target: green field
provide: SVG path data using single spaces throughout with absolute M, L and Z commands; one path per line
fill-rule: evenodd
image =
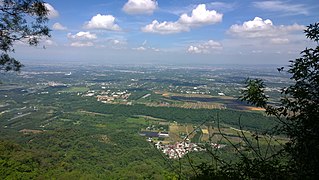
M 89 91 L 90 89 L 87 87 L 69 87 L 69 88 L 62 90 L 64 91 L 60 91 L 58 92 L 65 93 L 79 93 L 77 92 L 82 93 Z

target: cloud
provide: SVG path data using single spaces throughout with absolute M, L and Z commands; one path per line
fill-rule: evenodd
M 198 47 L 194 46 L 190 46 L 187 51 L 190 53 L 194 53 L 198 54 L 202 52 L 201 51 Z
M 272 44 L 288 44 L 290 42 L 288 38 L 272 38 L 271 41 Z
M 57 46 L 57 43 L 50 39 L 47 39 L 42 42 L 44 45 L 45 46 Z
M 158 5 L 157 1 L 155 0 L 128 0 L 128 1 L 123 7 L 123 11 L 127 13 L 128 14 L 151 14 L 157 9 Z
M 261 50 L 252 50 L 251 53 L 256 54 L 263 53 L 263 51 Z
M 268 11 L 283 13 L 287 15 L 300 15 L 300 14 L 304 15 L 308 15 L 309 13 L 307 6 L 303 4 L 294 4 L 286 2 L 280 1 L 259 1 L 257 2 L 253 2 L 253 6 L 260 9 Z
M 183 25 L 177 22 L 169 22 L 165 21 L 161 23 L 156 20 L 155 20 L 150 24 L 149 24 L 142 28 L 142 31 L 145 32 L 150 33 L 167 34 L 178 33 L 184 31 L 189 31 L 189 27 Z
M 205 4 L 201 4 L 196 7 L 196 8 L 192 10 L 192 12 L 190 16 L 185 13 L 181 15 L 179 19 L 175 22 L 170 22 L 165 21 L 160 23 L 156 20 L 152 21 L 152 23 L 147 25 L 141 29 L 144 32 L 152 33 L 165 34 L 179 33 L 180 32 L 188 31 L 193 27 L 197 27 L 212 24 L 214 24 L 222 21 L 223 14 L 218 13 L 214 10 L 207 10 Z
M 137 48 L 133 48 L 133 50 L 144 51 L 146 50 L 146 48 L 142 46 L 141 46 Z
M 97 39 L 97 38 L 96 34 L 93 34 L 89 32 L 85 32 L 81 31 L 76 34 L 73 35 L 70 33 L 67 34 L 68 39 L 71 41 L 70 46 L 75 47 L 89 47 L 94 46 L 94 45 L 93 41 Z
M 116 24 L 115 23 L 115 17 L 111 15 L 105 15 L 97 14 L 97 15 L 92 17 L 90 21 L 85 23 L 84 26 L 84 28 L 89 29 L 103 29 L 105 30 L 118 31 L 122 29 Z
M 67 27 L 66 27 L 59 23 L 54 23 L 53 26 L 53 30 L 67 30 Z
M 115 45 L 122 43 L 118 40 L 114 39 L 113 41 L 112 39 L 112 43 Z
M 214 10 L 211 11 L 206 9 L 206 5 L 205 4 L 201 4 L 196 7 L 196 8 L 192 10 L 192 12 L 191 16 L 188 16 L 186 13 L 182 14 L 178 22 L 182 24 L 185 24 L 189 26 L 200 26 L 210 24 L 214 24 L 222 21 L 222 19 L 223 15 L 218 13 Z
M 67 37 L 72 41 L 70 45 L 70 46 L 75 47 L 89 47 L 94 45 L 92 41 L 96 39 L 97 39 L 96 35 L 89 32 L 85 32 L 81 31 L 73 35 L 70 33 L 68 33 Z
M 145 46 L 148 44 L 147 41 L 148 40 L 144 40 L 142 44 L 140 44 L 142 45 L 136 48 L 132 48 L 133 50 L 142 51 L 148 51 L 146 50 L 151 51 L 159 52 L 160 50 L 160 49 L 149 46 Z
M 221 2 L 215 1 L 217 2 L 212 2 L 208 4 L 207 3 L 207 7 L 214 9 L 217 9 L 225 11 L 230 11 L 234 9 L 236 5 L 235 3 L 229 3 Z
M 188 53 L 203 54 L 208 54 L 215 51 L 219 51 L 223 49 L 223 48 L 222 44 L 213 40 L 208 40 L 210 41 L 205 42 L 195 45 L 191 45 L 187 50 Z
M 75 47 L 90 47 L 94 45 L 92 42 L 84 42 L 78 41 L 76 42 L 72 42 L 70 45 L 70 46 Z
M 299 52 L 298 49 L 302 49 L 307 43 L 304 39 L 304 33 L 305 26 L 297 24 L 293 24 L 279 25 L 275 24 L 271 19 L 263 19 L 259 17 L 256 17 L 251 20 L 244 22 L 240 24 L 235 24 L 230 27 L 227 31 L 228 37 L 224 38 L 221 42 L 224 47 L 223 52 L 228 54 L 233 53 L 235 49 L 246 55 L 260 55 L 265 57 L 271 54 L 277 54 L 278 51 L 282 52 L 282 55 L 288 55 L 288 52 L 291 51 Z M 258 51 L 262 50 L 262 52 Z
M 70 33 L 68 33 L 67 37 L 72 40 L 92 40 L 97 39 L 97 38 L 96 34 L 92 34 L 89 32 L 85 32 L 81 31 L 81 32 L 76 33 L 78 34 L 73 35 Z
M 48 3 L 44 3 L 45 6 L 48 11 L 48 18 L 51 19 L 55 18 L 59 16 L 59 12 L 56 10 L 55 10 L 53 6 Z
M 127 41 L 124 39 L 108 39 L 107 41 L 112 47 L 116 47 L 117 48 L 122 47 L 122 46 L 127 44 Z
M 132 47 L 133 50 L 140 51 L 149 51 L 160 52 L 161 50 L 157 48 L 151 47 L 139 46 L 141 47 L 133 48 Z
M 44 38 L 35 36 L 31 36 L 30 38 L 34 38 L 34 37 L 38 38 L 39 42 L 38 41 L 38 46 L 41 47 L 45 48 L 49 46 L 56 46 L 58 45 L 53 39 L 49 38 Z M 29 38 L 24 38 L 19 41 L 14 42 L 17 44 L 15 45 L 25 46 L 29 46 Z
M 248 38 L 253 38 L 272 37 L 276 37 L 280 36 L 285 35 L 288 33 L 291 33 L 295 31 L 301 31 L 306 28 L 302 25 L 295 24 L 286 26 L 282 25 L 278 26 L 273 25 L 273 22 L 269 19 L 263 20 L 263 19 L 259 17 L 255 17 L 253 20 L 244 22 L 242 25 L 237 25 L 239 24 L 232 25 L 228 31 L 228 33 L 234 36 Z
M 152 48 L 154 47 L 150 48 L 152 50 L 156 52 L 162 51 L 160 49 L 156 48 Z

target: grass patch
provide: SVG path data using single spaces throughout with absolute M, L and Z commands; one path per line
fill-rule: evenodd
M 62 91 L 60 91 L 58 92 L 65 93 L 77 93 L 77 92 L 81 93 L 86 92 L 90 90 L 88 87 L 70 87 Z
M 129 118 L 125 121 L 127 121 L 127 123 L 131 123 L 143 125 L 148 125 L 149 124 L 149 120 L 145 119 L 145 118 L 140 117 L 138 118 Z

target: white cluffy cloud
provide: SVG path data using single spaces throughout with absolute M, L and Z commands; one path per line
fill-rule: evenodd
M 48 3 L 44 3 L 45 6 L 48 11 L 48 18 L 50 19 L 55 18 L 59 16 L 59 12 L 56 10 L 55 10 L 53 6 Z
M 73 35 L 70 33 L 68 33 L 67 37 L 72 40 L 93 40 L 97 38 L 96 34 L 92 34 L 89 32 L 85 32 L 81 31 L 81 32 L 76 33 L 78 34 Z
M 213 40 L 209 40 L 209 41 L 195 45 L 191 45 L 187 50 L 188 53 L 202 54 L 206 54 L 210 53 L 214 51 L 218 51 L 223 49 L 223 48 L 222 44 Z
M 306 5 L 302 4 L 294 4 L 290 2 L 276 1 L 260 1 L 256 2 L 253 2 L 253 5 L 258 8 L 263 10 L 275 12 L 283 13 L 286 15 L 300 15 L 298 14 L 308 15 L 309 13 L 309 11 Z
M 54 23 L 53 26 L 53 30 L 67 30 L 67 27 L 66 27 L 59 23 Z
M 155 0 L 128 0 L 128 1 L 123 7 L 123 11 L 127 13 L 128 14 L 151 14 L 157 9 L 158 5 L 157 1 Z
M 97 14 L 97 15 L 92 17 L 90 21 L 89 21 L 84 24 L 84 28 L 89 29 L 103 29 L 105 30 L 118 31 L 122 29 L 116 24 L 115 23 L 115 17 L 111 15 L 105 15 Z
M 70 46 L 75 47 L 89 47 L 94 45 L 93 40 L 97 39 L 97 38 L 96 34 L 93 34 L 89 32 L 85 32 L 81 31 L 76 34 L 72 35 L 71 33 L 68 33 L 67 37 L 68 37 L 70 41 L 71 41 Z
M 222 21 L 223 14 L 218 13 L 214 10 L 207 10 L 205 4 L 201 4 L 196 7 L 196 8 L 192 10 L 192 12 L 190 16 L 189 15 L 185 13 L 181 15 L 179 19 L 175 22 L 169 22 L 165 21 L 160 23 L 156 20 L 155 20 L 150 24 L 142 28 L 142 31 L 145 32 L 151 33 L 168 34 L 177 33 L 185 31 L 189 31 L 191 27 L 197 27 L 212 24 L 214 24 Z
M 252 38 L 273 37 L 279 37 L 295 31 L 302 31 L 305 27 L 301 25 L 296 24 L 285 26 L 284 25 L 276 26 L 273 23 L 270 19 L 263 20 L 263 19 L 259 17 L 255 17 L 253 20 L 245 22 L 241 25 L 236 24 L 231 26 L 228 32 L 229 33 L 234 36 L 248 38 Z
M 150 24 L 149 24 L 142 28 L 143 33 L 144 32 L 151 33 L 168 34 L 177 33 L 184 31 L 189 31 L 189 27 L 183 25 L 178 22 L 166 22 L 168 21 L 161 22 L 161 23 L 156 20 L 155 20 Z
M 191 16 L 189 16 L 185 13 L 181 15 L 180 19 L 178 21 L 179 23 L 188 25 L 189 26 L 198 26 L 210 24 L 214 24 L 222 21 L 222 19 L 223 15 L 218 13 L 214 10 L 210 10 L 212 11 L 206 9 L 206 5 L 205 4 L 201 4 L 196 7 L 196 8 L 192 10 L 192 12 Z

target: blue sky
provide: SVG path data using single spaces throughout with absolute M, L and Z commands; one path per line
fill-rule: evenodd
M 46 5 L 50 12 L 49 16 L 50 20 L 48 25 L 52 30 L 50 39 L 44 39 L 39 47 L 28 47 L 22 44 L 17 44 L 15 56 L 23 61 L 50 62 L 80 62 L 110 64 L 230 64 L 287 64 L 289 60 L 297 58 L 302 49 L 315 45 L 306 40 L 303 33 L 304 27 L 319 20 L 319 5 L 318 0 L 249 1 L 251 0 L 224 1 L 194 0 L 94 0 L 87 1 L 63 0 L 48 0 Z

